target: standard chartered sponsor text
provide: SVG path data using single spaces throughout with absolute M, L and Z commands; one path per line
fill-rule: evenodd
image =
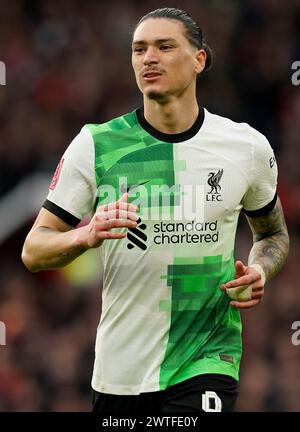
M 208 222 L 202 222 L 190 221 L 186 223 L 178 222 L 165 222 L 155 223 L 153 227 L 154 233 L 158 233 L 153 239 L 155 244 L 162 244 L 195 243 L 193 244 L 202 243 L 214 243 L 218 242 L 219 237 L 218 224 L 218 220 Z

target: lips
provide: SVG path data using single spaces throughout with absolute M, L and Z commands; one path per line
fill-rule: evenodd
M 161 76 L 161 73 L 155 72 L 148 72 L 142 75 L 144 76 L 142 77 L 147 78 L 152 78 L 156 77 Z
M 154 69 L 147 69 L 149 70 L 144 70 L 142 73 L 142 77 L 147 80 L 149 80 L 157 78 L 161 76 L 162 74 L 162 72 L 158 70 Z

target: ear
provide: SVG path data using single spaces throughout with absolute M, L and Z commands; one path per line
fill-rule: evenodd
M 198 74 L 200 74 L 203 70 L 205 68 L 205 64 L 207 56 L 207 54 L 204 49 L 200 49 L 196 54 L 196 65 L 195 72 Z

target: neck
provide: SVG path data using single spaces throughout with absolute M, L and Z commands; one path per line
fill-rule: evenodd
M 162 104 L 161 104 L 154 100 L 150 100 L 144 96 L 144 117 L 154 128 L 161 132 L 169 134 L 176 134 L 184 132 L 193 126 L 199 114 L 199 107 L 195 96 L 192 100 L 185 101 L 183 100 L 171 100 Z

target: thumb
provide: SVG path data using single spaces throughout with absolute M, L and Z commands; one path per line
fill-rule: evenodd
M 244 265 L 242 261 L 238 260 L 235 263 L 235 276 L 236 278 L 244 275 L 247 267 Z
M 128 202 L 128 193 L 124 193 L 118 201 L 121 202 Z

